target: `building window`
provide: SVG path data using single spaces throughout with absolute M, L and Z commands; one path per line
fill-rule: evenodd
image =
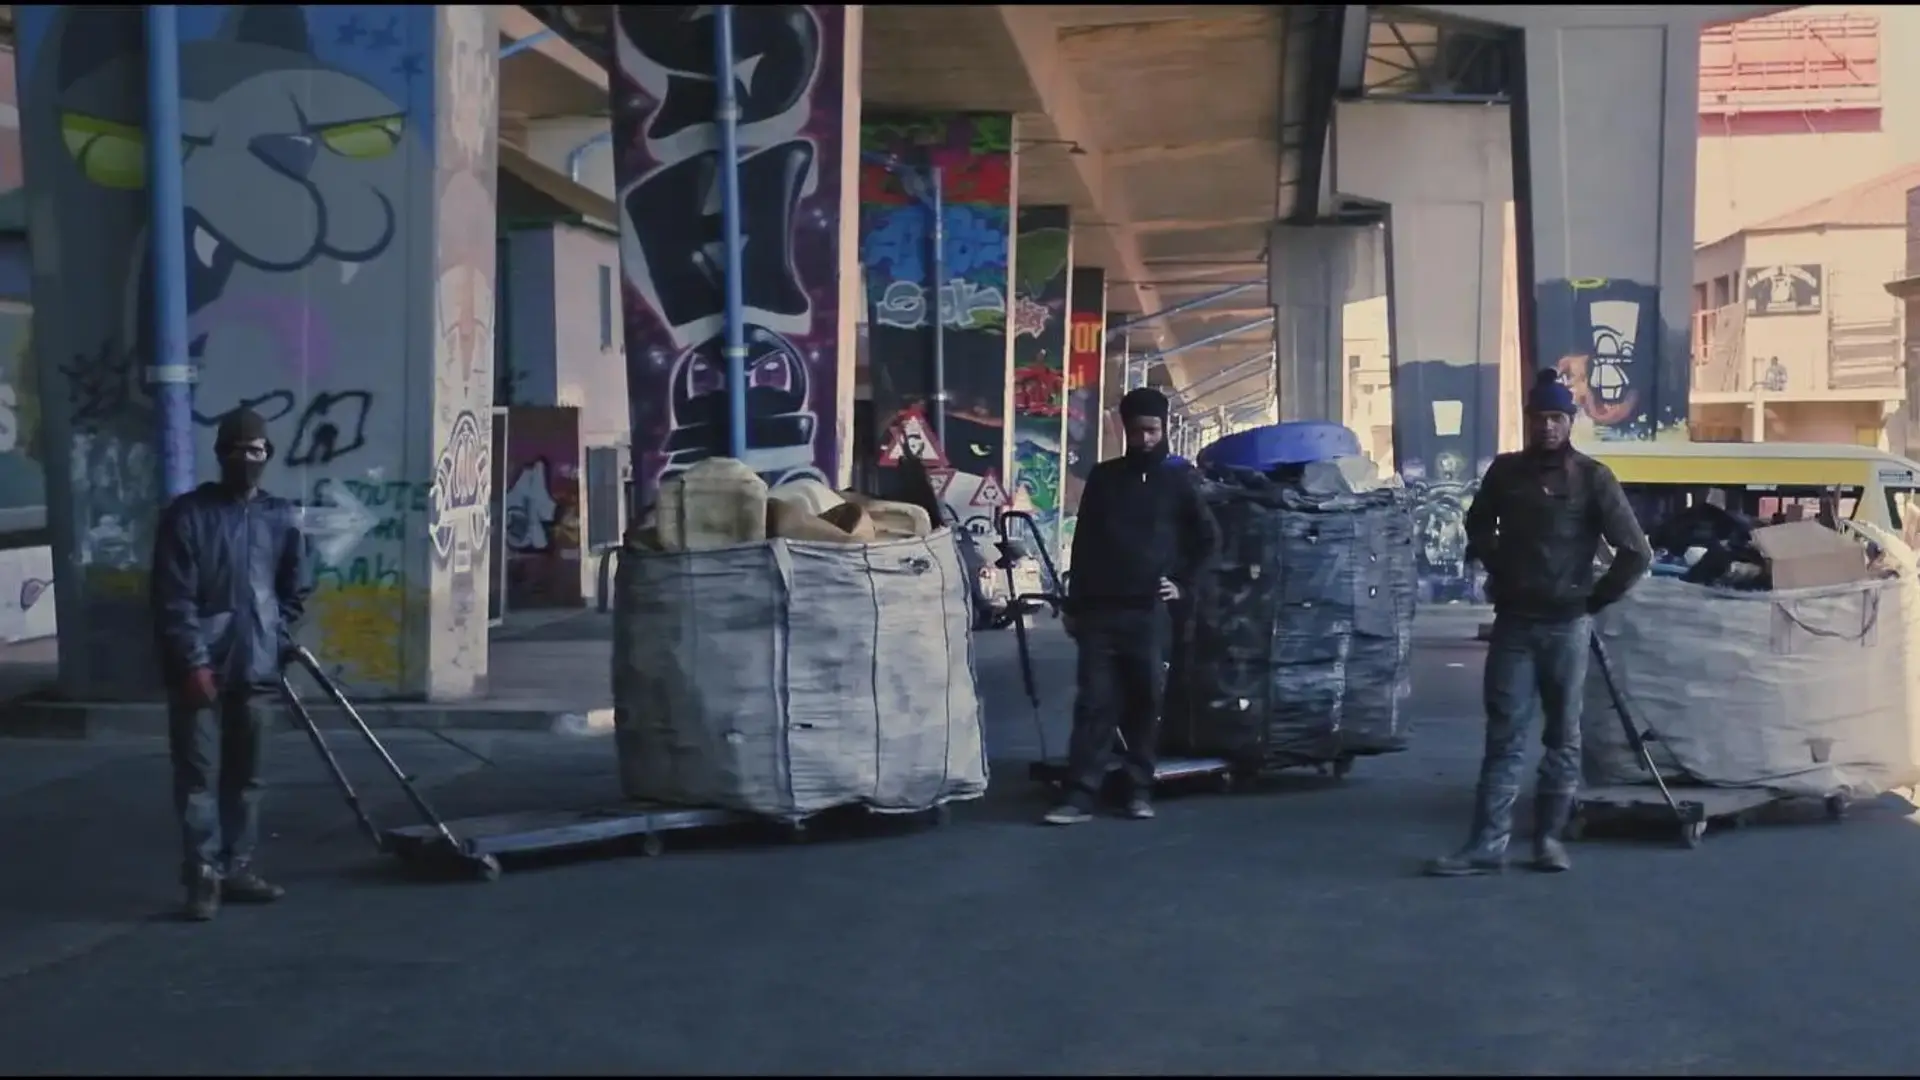
M 613 284 L 613 273 L 610 266 L 602 265 L 598 267 L 600 348 L 604 351 L 611 350 L 614 346 L 614 332 L 615 304 Z

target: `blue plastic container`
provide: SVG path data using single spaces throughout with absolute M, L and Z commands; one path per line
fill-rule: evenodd
M 1281 466 L 1303 464 L 1363 454 L 1361 445 L 1355 433 L 1343 425 L 1322 421 L 1303 421 L 1275 424 L 1232 434 L 1215 441 L 1200 451 L 1198 458 L 1201 468 L 1237 468 L 1265 472 Z

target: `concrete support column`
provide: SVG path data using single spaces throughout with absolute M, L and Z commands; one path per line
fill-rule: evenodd
M 860 12 L 859 6 L 735 7 L 736 89 L 741 115 L 738 132 L 747 389 L 747 462 L 772 485 L 807 476 L 840 487 L 848 477 L 855 353 Z M 721 218 L 716 185 L 719 131 L 714 114 L 714 8 L 629 5 L 616 18 L 613 123 L 634 478 L 644 507 L 661 478 L 728 451 L 728 398 L 723 355 L 725 316 Z
M 1013 283 L 1013 396 L 1012 497 L 1014 507 L 1031 513 L 1051 554 L 1056 554 L 1063 487 L 1066 435 L 1066 366 L 1071 306 L 1072 254 L 1070 208 L 1063 206 L 1034 206 L 1018 210 Z
M 1343 311 L 1347 303 L 1380 295 L 1384 288 L 1384 230 L 1374 225 L 1275 226 L 1270 243 L 1270 301 L 1275 307 L 1275 343 L 1279 417 L 1282 422 L 1313 420 L 1342 422 L 1344 363 L 1341 353 Z
M 1487 466 L 1500 449 L 1502 418 L 1519 409 L 1519 401 L 1502 402 L 1503 333 L 1509 309 L 1503 287 L 1512 171 L 1508 154 L 1511 127 L 1507 109 L 1499 106 L 1397 102 L 1340 103 L 1335 114 L 1335 190 L 1388 205 L 1390 353 L 1395 464 L 1427 524 L 1420 561 L 1423 593 L 1428 600 L 1465 599 L 1471 594 L 1460 521 Z
M 1071 311 L 1067 358 L 1065 471 L 1059 545 L 1063 556 L 1070 553 L 1073 531 L 1084 483 L 1100 456 L 1100 426 L 1106 310 L 1104 269 L 1074 268 L 1069 296 Z
M 225 413 L 246 406 L 266 416 L 277 454 L 264 486 L 303 504 L 316 586 L 303 638 L 356 694 L 455 700 L 485 690 L 488 600 L 494 580 L 492 392 L 498 29 L 496 9 L 476 5 L 182 6 L 183 136 L 190 325 L 199 474 L 211 479 L 213 430 Z M 153 350 L 145 154 L 144 23 L 141 8 L 28 6 L 17 9 L 23 139 L 34 271 L 34 342 L 43 395 L 44 444 L 60 618 L 61 690 L 79 700 L 152 697 L 159 689 L 150 654 L 148 568 L 159 504 L 156 414 L 142 375 Z
M 1015 283 L 1013 118 L 1005 114 L 938 114 L 867 117 L 861 128 L 860 251 L 867 292 L 870 377 L 883 486 L 902 453 L 917 453 L 932 465 L 944 505 L 961 521 L 988 528 L 996 510 L 1007 505 L 1006 479 L 1010 473 L 1014 340 L 1013 292 Z M 936 297 L 928 177 L 933 168 L 941 173 L 944 211 L 944 277 Z M 947 440 L 940 444 L 930 404 L 934 388 L 936 325 L 944 340 Z
M 1514 149 L 1522 282 L 1533 302 L 1522 323 L 1529 367 L 1557 366 L 1582 407 L 1575 438 L 1649 439 L 1670 433 L 1684 439 L 1688 412 L 1699 30 L 1693 8 L 1634 7 L 1511 8 L 1513 12 L 1545 11 L 1540 23 L 1524 25 L 1524 83 L 1515 106 Z

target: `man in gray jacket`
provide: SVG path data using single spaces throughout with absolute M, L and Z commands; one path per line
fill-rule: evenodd
M 161 668 L 167 684 L 173 793 L 183 835 L 183 876 L 190 919 L 212 919 L 222 900 L 262 904 L 280 898 L 283 890 L 260 877 L 251 864 L 259 836 L 263 718 L 257 699 L 277 686 L 308 593 L 294 504 L 261 491 L 260 478 L 273 453 L 262 417 L 244 408 L 222 419 L 214 443 L 221 477 L 175 499 L 163 512 L 157 532 L 151 588 Z
M 1555 371 L 1542 370 L 1527 398 L 1527 447 L 1522 452 L 1500 455 L 1491 463 L 1465 519 L 1470 555 L 1484 567 L 1495 616 L 1484 672 L 1486 738 L 1470 837 L 1459 852 L 1431 861 L 1427 872 L 1441 877 L 1481 874 L 1503 870 L 1524 769 L 1526 742 L 1537 711 L 1544 712 L 1543 751 L 1536 778 L 1532 867 L 1545 871 L 1564 871 L 1571 866 L 1560 836 L 1572 811 L 1581 771 L 1580 719 L 1594 614 L 1623 597 L 1649 568 L 1652 551 L 1620 484 L 1607 467 L 1570 447 L 1569 436 L 1576 405 Z M 1594 564 L 1602 537 L 1615 550 L 1610 568 L 1595 582 Z

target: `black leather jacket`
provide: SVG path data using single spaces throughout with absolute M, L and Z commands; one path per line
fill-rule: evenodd
M 152 578 L 152 597 L 162 671 L 172 686 L 194 667 L 209 666 L 222 686 L 268 687 L 276 684 L 284 651 L 290 647 L 308 595 L 298 511 L 291 502 L 260 492 L 243 500 L 216 483 L 207 483 L 173 501 L 162 514 L 156 539 Z

